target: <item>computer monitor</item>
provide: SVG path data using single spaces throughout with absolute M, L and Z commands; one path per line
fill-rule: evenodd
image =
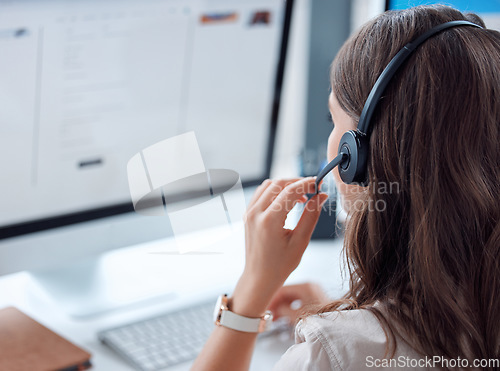
M 405 9 L 414 6 L 436 4 L 442 4 L 451 6 L 463 12 L 473 12 L 482 17 L 485 22 L 487 27 L 498 30 L 500 31 L 500 0 L 454 0 L 440 1 L 418 0 L 386 0 L 386 9 L 391 10 Z
M 40 271 L 52 269 L 104 251 L 165 237 L 171 233 L 165 218 L 149 218 L 134 214 L 127 179 L 127 162 L 137 153 L 156 142 L 194 130 L 206 168 L 229 168 L 239 173 L 244 186 L 256 184 L 269 176 L 280 98 L 292 5 L 292 0 L 123 0 L 0 0 L 0 162 L 0 275 L 25 270 Z

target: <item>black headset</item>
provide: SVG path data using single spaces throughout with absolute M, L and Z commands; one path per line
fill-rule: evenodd
M 345 184 L 350 184 L 354 183 L 365 186 L 368 184 L 368 174 L 367 167 L 369 144 L 369 140 L 372 127 L 371 120 L 376 107 L 386 87 L 399 68 L 419 46 L 429 38 L 446 29 L 459 26 L 471 26 L 482 28 L 482 27 L 474 23 L 467 21 L 450 21 L 437 26 L 431 29 L 407 44 L 393 57 L 376 81 L 364 105 L 356 130 L 350 130 L 343 135 L 339 144 L 338 155 L 319 172 L 316 179 L 316 193 L 319 192 L 319 184 L 324 177 L 337 166 L 339 166 L 339 173 L 342 180 Z

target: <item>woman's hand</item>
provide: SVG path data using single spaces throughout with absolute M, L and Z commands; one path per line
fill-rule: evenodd
M 321 211 L 321 207 L 328 196 L 324 193 L 313 197 L 307 202 L 300 220 L 293 231 L 283 228 L 287 214 L 297 202 L 306 202 L 306 193 L 313 193 L 315 189 L 314 178 L 289 180 L 267 181 L 258 187 L 247 209 L 245 216 L 246 259 L 245 268 L 229 302 L 229 307 L 234 313 L 253 318 L 259 317 L 266 311 L 272 298 L 292 271 L 296 268 L 308 243 Z M 193 365 L 193 370 L 248 370 L 254 345 L 257 337 L 257 333 L 237 331 L 221 326 L 217 326 Z
M 246 261 L 244 271 L 233 293 L 231 305 L 231 310 L 239 314 L 250 317 L 260 317 L 267 308 L 273 296 L 290 274 L 298 265 L 307 246 L 320 214 L 322 205 L 327 200 L 327 195 L 322 193 L 316 195 L 307 201 L 306 193 L 315 193 L 315 177 L 301 179 L 266 181 L 258 187 L 247 209 L 245 216 Z M 294 207 L 296 202 L 306 202 L 302 216 L 294 230 L 284 229 L 285 220 L 289 211 Z
M 318 284 L 312 283 L 302 283 L 304 284 L 289 285 L 281 287 L 276 293 L 272 299 L 268 309 L 272 311 L 275 319 L 288 316 L 290 323 L 293 323 L 297 320 L 298 316 L 303 313 L 304 307 L 308 305 L 325 305 L 331 301 L 323 290 Z

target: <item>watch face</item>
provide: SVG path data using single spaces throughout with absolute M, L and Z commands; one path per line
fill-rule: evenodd
M 222 294 L 217 300 L 214 310 L 213 318 L 214 322 L 217 322 L 219 319 L 222 308 L 222 301 L 224 296 Z

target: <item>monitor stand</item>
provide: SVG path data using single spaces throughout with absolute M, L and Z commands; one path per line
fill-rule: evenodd
M 143 270 L 131 266 L 127 269 L 111 262 L 109 257 L 91 257 L 64 267 L 46 271 L 30 272 L 33 283 L 47 293 L 50 297 L 63 311 L 76 318 L 81 318 L 103 314 L 110 311 L 121 309 L 129 309 L 135 306 L 151 304 L 161 301 L 170 300 L 175 297 L 170 279 L 163 280 L 157 275 L 145 275 Z M 119 259 L 114 259 L 119 265 Z

